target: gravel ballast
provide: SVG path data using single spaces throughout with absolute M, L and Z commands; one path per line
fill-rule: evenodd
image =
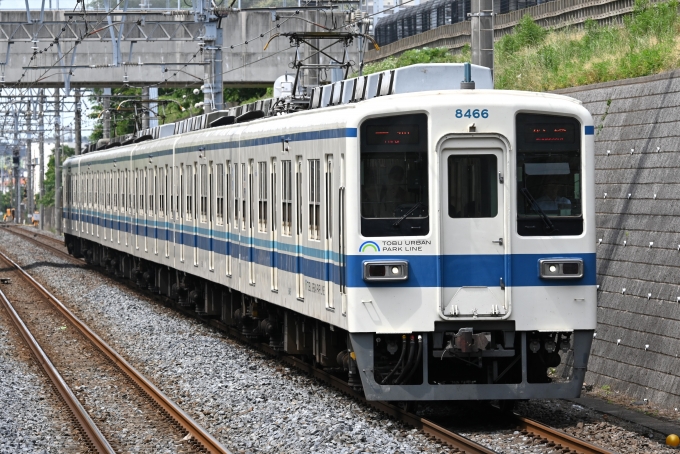
M 62 264 L 66 261 L 0 229 L 0 244 L 22 266 L 37 264 L 28 271 L 47 287 L 80 318 L 227 447 L 234 452 L 312 452 L 347 453 L 361 452 L 408 453 L 449 451 L 446 447 L 432 441 L 416 430 L 395 422 L 317 381 L 285 367 L 278 362 L 229 339 L 205 325 L 137 295 L 96 273 L 75 267 L 64 270 L 49 264 Z
M 77 268 L 59 269 L 51 265 L 66 261 L 0 229 L 0 243 L 22 265 L 36 264 L 29 271 L 48 287 L 84 321 L 233 452 L 324 452 L 343 453 L 366 452 L 448 452 L 449 448 L 427 438 L 418 431 L 398 423 L 360 403 L 346 397 L 328 386 L 284 366 L 279 362 L 227 338 L 213 329 L 124 288 L 100 274 Z M 521 404 L 519 412 L 616 452 L 631 453 L 670 453 L 657 434 L 651 439 L 645 429 L 611 418 L 605 420 L 598 414 L 563 401 L 531 402 Z M 461 434 L 504 454 L 552 452 L 550 448 L 514 430 L 487 427 L 476 430 L 461 430 Z
M 87 447 L 82 441 L 82 435 L 72 422 L 70 410 L 60 398 L 41 368 L 37 363 L 17 331 L 5 309 L 0 307 L 0 453 L 42 453 L 87 452 Z

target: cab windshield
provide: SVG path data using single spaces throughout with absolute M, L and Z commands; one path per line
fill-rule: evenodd
M 365 237 L 426 235 L 429 231 L 427 142 L 427 117 L 423 114 L 375 118 L 365 121 L 361 126 L 360 192 L 361 233 Z
M 581 144 L 580 124 L 575 118 L 520 113 L 517 117 L 517 160 L 516 164 L 517 186 L 517 223 L 518 233 L 525 236 L 540 235 L 577 235 L 583 232 L 581 165 Z

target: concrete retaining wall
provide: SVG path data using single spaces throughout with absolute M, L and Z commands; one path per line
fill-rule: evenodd
M 581 100 L 594 116 L 596 131 L 596 177 L 598 257 L 598 327 L 586 381 L 597 386 L 610 385 L 612 389 L 640 400 L 644 398 L 667 407 L 680 406 L 680 257 L 680 112 L 680 70 L 653 76 L 557 91 Z

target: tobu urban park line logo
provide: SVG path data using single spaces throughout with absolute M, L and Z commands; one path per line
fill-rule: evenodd
M 380 248 L 376 242 L 372 241 L 367 241 L 363 243 L 362 244 L 359 249 L 360 252 L 380 252 Z

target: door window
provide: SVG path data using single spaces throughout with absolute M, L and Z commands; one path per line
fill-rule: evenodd
M 448 159 L 448 213 L 451 218 L 478 218 L 495 217 L 498 213 L 498 182 L 497 159 L 495 155 L 450 155 Z

